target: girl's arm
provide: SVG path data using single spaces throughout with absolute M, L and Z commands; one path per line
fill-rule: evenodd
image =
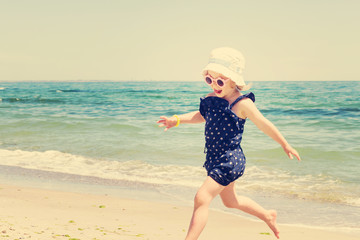
M 258 128 L 277 142 L 281 145 L 285 152 L 289 157 L 289 158 L 293 159 L 293 154 L 299 161 L 301 160 L 299 155 L 297 151 L 293 148 L 291 146 L 286 140 L 280 132 L 273 124 L 273 123 L 263 116 L 261 112 L 257 109 L 256 105 L 249 99 L 244 99 L 237 104 L 238 106 L 233 110 L 239 109 L 241 113 L 240 115 L 241 115 L 250 119 Z
M 178 116 L 179 119 L 181 124 L 184 123 L 201 123 L 205 121 L 199 111 L 196 111 L 192 112 L 184 114 Z M 161 116 L 160 119 L 162 119 L 156 122 L 161 125 L 158 126 L 161 127 L 165 127 L 164 131 L 166 131 L 171 128 L 176 126 L 178 119 L 174 116 L 169 118 L 164 116 Z

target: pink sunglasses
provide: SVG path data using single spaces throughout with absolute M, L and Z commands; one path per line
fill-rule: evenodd
M 228 80 L 226 80 L 219 78 L 216 79 L 211 76 L 212 75 L 207 74 L 206 76 L 205 74 L 205 79 L 206 83 L 210 85 L 215 81 L 218 86 L 220 87 L 224 87 L 224 86 L 227 81 Z

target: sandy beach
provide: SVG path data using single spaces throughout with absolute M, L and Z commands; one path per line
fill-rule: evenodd
M 100 195 L 56 191 L 9 185 L 0 185 L 0 239 L 77 239 L 94 240 L 117 239 L 126 240 L 130 239 L 173 240 L 184 239 L 193 208 L 157 202 L 135 200 L 110 196 L 106 194 Z M 244 239 L 251 240 L 276 239 L 264 223 L 249 220 L 229 214 L 217 211 L 211 211 L 208 223 L 200 239 L 204 240 L 227 239 Z M 359 237 L 334 229 L 333 231 L 280 225 L 281 239 L 289 239 L 294 240 L 298 239 L 335 240 L 355 240 Z

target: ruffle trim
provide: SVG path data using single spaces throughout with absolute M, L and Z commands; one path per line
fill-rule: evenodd
M 200 98 L 200 107 L 199 109 L 202 116 L 206 115 L 205 114 L 206 109 L 210 108 L 213 109 L 221 109 L 226 111 L 230 110 L 232 112 L 230 106 L 231 108 L 231 106 L 227 100 L 225 99 L 214 96 L 210 96 L 208 97 L 204 97 Z M 254 103 L 255 101 L 255 95 L 252 92 L 242 95 L 240 100 L 246 97 L 251 99 Z

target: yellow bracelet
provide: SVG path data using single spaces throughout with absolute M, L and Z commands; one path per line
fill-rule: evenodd
M 175 117 L 177 119 L 177 123 L 176 123 L 175 127 L 178 127 L 180 123 L 180 119 L 179 116 L 175 115 L 172 116 Z

